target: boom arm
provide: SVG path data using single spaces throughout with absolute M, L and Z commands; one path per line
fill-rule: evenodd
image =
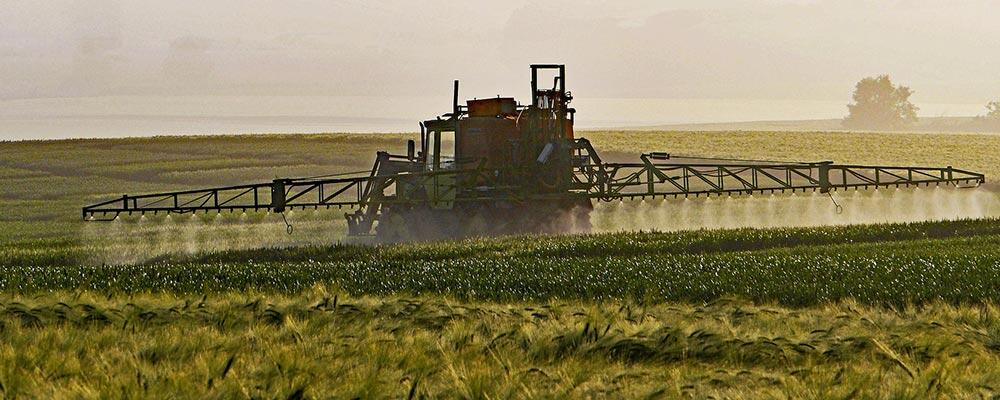
M 569 195 L 607 201 L 629 198 L 696 196 L 718 194 L 743 194 L 817 190 L 824 192 L 854 188 L 865 188 L 939 185 L 943 184 L 976 186 L 985 182 L 985 175 L 949 167 L 912 167 L 839 165 L 829 162 L 807 163 L 675 163 L 655 162 L 651 158 L 666 159 L 657 153 L 642 156 L 643 163 L 598 163 L 575 167 Z M 124 195 L 120 198 L 86 206 L 82 210 L 84 219 L 119 215 L 123 213 L 177 213 L 268 210 L 280 213 L 287 209 L 360 208 L 402 201 L 373 195 L 397 190 L 396 181 L 404 176 L 429 182 L 447 175 L 458 177 L 473 174 L 484 178 L 482 171 L 474 170 L 439 171 L 324 179 L 279 179 L 264 183 L 139 195 Z M 525 200 L 552 198 L 554 194 L 536 194 L 505 191 L 493 193 L 493 197 L 471 196 L 453 198 L 457 201 L 480 201 L 492 199 Z M 434 201 L 433 199 L 411 200 L 407 202 Z
M 575 177 L 577 182 L 588 188 L 587 192 L 593 197 L 605 200 L 632 198 L 726 194 L 750 194 L 755 193 L 817 190 L 824 192 L 854 188 L 900 187 L 936 185 L 944 184 L 977 186 L 985 182 L 985 175 L 949 167 L 915 167 L 839 165 L 828 162 L 806 163 L 655 163 L 645 154 L 642 163 L 627 163 L 595 165 L 581 167 Z
M 90 205 L 83 208 L 84 218 L 125 213 L 184 213 L 204 211 L 248 211 L 271 210 L 282 213 L 286 208 L 355 207 L 364 203 L 366 189 L 373 180 L 369 177 L 353 177 L 347 178 L 314 180 L 308 179 L 277 179 L 269 183 L 263 183 L 141 195 L 124 195 L 120 198 Z

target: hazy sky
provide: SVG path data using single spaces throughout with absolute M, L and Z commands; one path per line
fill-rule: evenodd
M 325 0 L 321 1 L 5 0 L 0 13 L 0 99 L 120 95 L 367 95 L 384 96 L 447 92 L 452 78 L 463 79 L 463 93 L 470 97 L 502 94 L 525 95 L 529 62 L 555 62 L 569 64 L 568 84 L 577 97 L 848 100 L 853 84 L 863 76 L 885 73 L 917 90 L 916 99 L 929 102 L 983 103 L 1000 95 L 1000 3 L 986 0 L 642 1 L 422 1 Z

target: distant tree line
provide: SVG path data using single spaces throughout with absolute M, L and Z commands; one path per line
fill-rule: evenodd
M 1000 99 L 989 102 L 986 107 L 987 111 L 986 118 L 996 120 L 1000 120 Z
M 908 87 L 894 84 L 889 75 L 882 75 L 875 77 L 867 77 L 857 83 L 853 95 L 853 102 L 847 105 L 849 114 L 843 119 L 842 124 L 845 128 L 863 130 L 900 130 L 913 127 L 918 121 L 917 113 L 920 109 L 909 100 L 914 91 Z M 986 106 L 986 113 L 960 125 L 955 125 L 950 128 L 974 131 L 1000 131 L 1000 99 L 989 102 Z

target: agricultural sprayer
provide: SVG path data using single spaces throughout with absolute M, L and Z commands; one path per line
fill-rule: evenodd
M 574 109 L 569 107 L 573 95 L 567 91 L 564 65 L 531 65 L 531 103 L 523 105 L 508 97 L 469 100 L 460 106 L 456 80 L 451 113 L 420 123 L 419 144 L 411 139 L 403 156 L 378 151 L 371 172 L 364 175 L 274 179 L 270 182 L 150 194 L 124 196 L 84 207 L 81 214 L 87 220 L 110 220 L 124 213 L 182 213 L 267 210 L 279 213 L 294 209 L 352 209 L 346 216 L 349 236 L 371 236 L 386 241 L 533 232 L 587 231 L 590 227 L 589 216 L 594 201 L 806 191 L 830 192 L 836 190 L 935 185 L 976 186 L 985 182 L 985 175 L 949 167 L 842 165 L 829 162 L 786 162 L 674 156 L 666 152 L 649 152 L 630 163 L 604 162 L 587 139 L 574 136 Z

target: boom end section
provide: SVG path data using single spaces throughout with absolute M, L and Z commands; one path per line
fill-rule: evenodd
M 89 205 L 82 208 L 83 219 L 89 221 L 103 221 L 112 220 L 119 215 L 146 214 L 185 214 L 190 213 L 268 211 L 279 213 L 295 209 L 359 208 L 364 206 L 363 193 L 370 180 L 367 176 L 346 178 L 316 179 L 307 178 L 299 179 L 281 178 L 265 183 L 138 195 L 124 195 L 119 198 Z
M 828 161 L 805 163 L 771 162 L 747 160 L 704 161 L 681 163 L 655 160 L 647 153 L 640 157 L 642 163 L 626 163 L 604 164 L 600 170 L 595 168 L 581 170 L 581 182 L 600 182 L 587 191 L 591 197 L 606 201 L 619 199 L 656 198 L 744 194 L 817 191 L 821 193 L 850 189 L 861 190 L 877 188 L 935 186 L 976 187 L 985 183 L 985 175 L 978 173 L 949 167 L 915 167 L 852 165 L 841 165 Z

